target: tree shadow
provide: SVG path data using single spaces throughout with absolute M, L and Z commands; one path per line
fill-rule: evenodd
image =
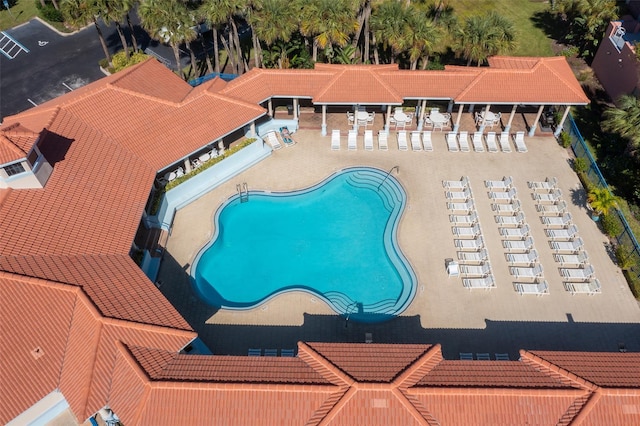
M 536 12 L 531 19 L 535 27 L 541 29 L 548 37 L 560 42 L 565 39 L 566 33 L 565 28 L 568 24 L 557 17 L 549 11 Z

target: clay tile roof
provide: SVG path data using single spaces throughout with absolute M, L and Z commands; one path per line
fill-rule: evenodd
M 143 95 L 168 101 L 175 103 L 180 103 L 191 90 L 191 86 L 185 83 L 179 76 L 174 73 L 166 74 L 165 66 L 156 60 L 151 59 L 126 69 L 119 73 L 115 74 L 116 76 L 110 83 L 114 88 L 122 89 Z M 157 83 L 162 80 L 162 84 Z
M 398 68 L 394 65 L 381 66 L 361 65 L 338 65 L 316 64 L 316 70 L 321 71 L 334 71 L 334 76 L 313 98 L 314 103 L 325 104 L 348 104 L 356 101 L 361 104 L 401 104 L 403 100 L 401 95 L 394 90 L 386 81 L 377 74 L 381 71 Z
M 566 370 L 598 386 L 609 387 L 640 388 L 640 353 L 598 352 L 576 352 L 530 351 L 530 353 L 561 368 Z
M 428 351 L 431 345 L 423 345 L 419 344 L 411 345 L 379 344 L 345 344 L 323 343 L 307 343 L 310 347 L 332 364 L 354 379 L 360 382 L 390 382 L 420 357 Z
M 566 388 L 571 386 L 518 361 L 442 361 L 420 380 L 417 382 L 416 386 L 482 387 L 546 388 Z
M 316 384 L 330 385 L 331 383 L 297 357 L 257 357 L 235 356 L 215 356 L 180 354 L 153 349 L 137 347 L 129 347 L 131 353 L 152 380 L 204 381 L 219 382 Z

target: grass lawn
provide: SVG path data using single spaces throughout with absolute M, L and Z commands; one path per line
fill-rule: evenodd
M 514 25 L 518 32 L 518 47 L 512 54 L 516 56 L 552 56 L 551 40 L 541 28 L 536 27 L 532 18 L 538 13 L 545 12 L 548 8 L 548 2 L 542 1 L 520 0 L 514 2 L 513 0 L 451 0 L 447 3 L 454 9 L 456 15 L 462 20 L 469 16 L 483 14 L 493 11 L 497 11 L 502 16 L 510 20 Z
M 37 16 L 37 9 L 34 0 L 17 0 L 14 6 L 11 7 L 9 11 L 0 4 L 1 9 L 0 14 L 0 30 L 6 30 L 28 21 Z

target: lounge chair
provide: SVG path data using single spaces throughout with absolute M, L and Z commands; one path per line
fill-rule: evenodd
M 397 132 L 397 137 L 398 149 L 401 151 L 406 151 L 408 150 L 407 131 L 401 131 Z
M 500 149 L 501 147 L 502 152 L 506 152 L 508 153 L 512 152 L 509 142 L 509 133 L 507 132 L 501 132 L 499 139 Z
M 530 231 L 530 227 L 526 224 L 522 226 L 515 228 L 510 228 L 500 227 L 499 230 L 500 235 L 506 238 L 523 238 L 528 236 Z
M 543 272 L 543 268 L 541 264 L 537 264 L 532 267 L 509 267 L 510 274 L 516 278 L 536 278 L 542 276 Z
M 556 253 L 559 252 L 578 253 L 582 248 L 584 244 L 582 238 L 578 237 L 568 241 L 550 241 L 549 244 L 550 246 Z
M 458 139 L 459 143 L 460 151 L 465 152 L 470 152 L 468 133 L 467 131 L 460 131 L 458 135 Z
M 514 136 L 514 143 L 516 147 L 517 152 L 519 152 L 523 153 L 528 151 L 524 140 L 524 131 L 518 131 Z
M 463 281 L 463 286 L 469 290 L 476 289 L 488 289 L 496 287 L 495 281 L 493 275 L 488 276 L 483 278 L 465 278 L 461 281 Z
M 571 214 L 567 212 L 560 216 L 541 216 L 540 218 L 542 223 L 550 227 L 557 226 L 566 227 L 572 223 L 572 218 Z
M 467 277 L 484 277 L 488 276 L 491 272 L 491 267 L 489 262 L 486 262 L 480 265 L 459 265 L 461 275 Z
M 569 291 L 572 295 L 579 294 L 585 294 L 592 295 L 596 294 L 601 293 L 601 287 L 600 283 L 598 279 L 594 279 L 587 282 L 579 283 L 565 282 L 564 285 L 566 291 Z
M 456 139 L 456 133 L 452 132 L 448 132 L 446 136 L 446 140 L 449 152 L 458 152 L 458 147 Z
M 490 354 L 488 353 L 476 353 L 476 360 L 488 361 L 492 360 L 490 358 Z
M 552 178 L 546 178 L 545 181 L 540 182 L 538 181 L 529 181 L 528 184 L 529 188 L 533 190 L 552 190 L 556 189 L 557 181 L 558 180 L 554 177 Z
M 568 280 L 575 280 L 584 281 L 593 278 L 595 273 L 594 267 L 590 264 L 586 264 L 579 268 L 559 268 L 560 275 L 564 278 Z
M 450 200 L 467 200 L 471 198 L 472 198 L 472 196 L 471 191 L 467 188 L 466 188 L 462 191 L 447 191 L 445 194 L 446 198 Z
M 496 133 L 494 132 L 488 132 L 486 136 L 486 141 L 488 152 L 498 152 L 498 148 L 496 142 Z
M 267 141 L 274 151 L 282 148 L 282 145 L 278 139 L 276 135 L 275 131 L 271 131 L 265 134 Z
M 514 216 L 495 216 L 495 220 L 497 224 L 501 225 L 505 225 L 510 226 L 508 225 L 518 226 L 523 224 L 525 220 L 525 215 L 521 212 Z
M 331 149 L 334 150 L 340 150 L 341 146 L 341 139 L 340 130 L 334 129 L 333 131 L 332 129 L 331 144 Z
M 481 234 L 480 225 L 476 224 L 470 227 L 464 227 L 456 226 L 452 227 L 452 233 L 457 237 L 468 237 L 475 238 Z
M 429 152 L 433 151 L 432 136 L 432 132 L 430 131 L 424 131 L 422 136 L 423 142 L 424 150 Z
M 469 185 L 469 179 L 467 176 L 463 176 L 460 180 L 443 180 L 442 183 L 443 187 L 447 189 L 464 189 L 468 187 Z
M 588 263 L 588 254 L 584 251 L 579 251 L 578 254 L 555 254 L 553 255 L 556 262 L 560 263 L 562 265 L 580 265 Z
M 510 190 L 513 185 L 513 178 L 510 176 L 506 176 L 501 180 L 485 180 L 485 187 L 493 190 L 494 189 L 503 189 L 508 190 L 509 188 Z
M 471 262 L 482 262 L 488 260 L 488 253 L 486 249 L 482 249 L 475 252 L 469 252 L 461 251 L 457 252 L 458 259 L 462 261 Z
M 565 229 L 545 229 L 545 234 L 546 232 L 547 237 L 553 240 L 567 240 L 573 238 L 578 232 L 577 225 L 571 225 Z
M 378 136 L 378 142 L 379 150 L 384 150 L 384 151 L 388 150 L 388 132 L 384 130 L 380 130 Z
M 505 192 L 504 191 L 496 192 L 492 191 L 488 192 L 488 194 L 489 198 L 495 201 L 500 200 L 512 200 L 516 198 L 517 192 L 515 188 L 512 188 Z
M 277 349 L 265 349 L 264 352 L 264 356 L 275 357 L 276 357 L 278 352 Z
M 281 357 L 294 357 L 295 355 L 295 349 L 281 349 Z
M 357 150 L 357 131 L 355 130 L 349 130 L 347 143 L 348 141 L 348 150 L 353 151 Z
M 514 240 L 503 240 L 502 242 L 503 248 L 511 252 L 514 251 L 527 251 L 532 249 L 534 245 L 533 237 L 529 236 L 525 238 L 526 239 L 513 241 Z
M 559 202 L 562 196 L 562 192 L 558 189 L 556 189 L 550 193 L 532 193 L 532 198 L 539 203 L 552 203 Z
M 422 151 L 422 144 L 420 136 L 420 132 L 416 131 L 412 131 L 410 137 L 412 151 Z
M 482 132 L 474 132 L 472 138 L 472 142 L 474 149 L 475 152 L 484 152 L 484 146 L 482 142 Z
M 519 200 L 514 200 L 508 204 L 504 204 L 492 203 L 491 206 L 492 210 L 499 214 L 506 213 L 517 213 L 521 211 L 520 204 Z
M 262 349 L 256 348 L 249 348 L 248 351 L 248 356 L 261 356 L 262 354 Z
M 370 151 L 374 149 L 373 135 L 373 131 L 371 130 L 365 130 L 364 135 L 364 149 Z
M 506 253 L 505 256 L 508 263 L 513 264 L 520 264 L 533 265 L 538 259 L 538 252 L 534 249 L 526 253 Z
M 475 206 L 473 200 L 474 199 L 470 199 L 465 202 L 453 202 L 447 203 L 447 208 L 452 211 L 462 211 L 469 212 L 475 210 Z
M 546 204 L 536 204 L 536 208 L 538 212 L 542 213 L 544 215 L 560 215 L 565 213 L 567 205 L 563 200 L 557 202 L 557 204 L 548 205 Z
M 510 358 L 508 353 L 496 353 L 494 354 L 496 362 L 497 361 L 510 361 Z
M 474 358 L 473 353 L 469 353 L 461 352 L 459 354 L 459 359 L 462 360 L 474 360 Z
M 294 145 L 296 143 L 294 139 L 293 139 L 289 130 L 288 127 L 284 126 L 280 128 L 280 133 L 282 138 L 284 142 L 286 147 Z
M 519 293 L 520 295 L 531 294 L 540 296 L 549 294 L 549 290 L 547 281 L 543 280 L 532 283 L 525 283 L 515 282 L 514 287 L 515 291 Z
M 450 223 L 456 224 L 459 225 L 473 225 L 477 223 L 478 222 L 478 218 L 477 213 L 473 212 L 473 213 L 466 215 L 449 215 L 449 219 Z
M 474 239 L 455 239 L 454 242 L 455 247 L 464 250 L 477 250 L 485 248 L 484 241 L 481 235 Z

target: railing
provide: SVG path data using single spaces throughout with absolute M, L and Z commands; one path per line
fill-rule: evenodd
M 571 146 L 576 157 L 585 159 L 588 165 L 586 173 L 587 179 L 599 188 L 610 188 L 599 169 L 573 118 L 570 114 L 565 122 L 564 131 L 568 133 L 572 141 Z M 622 232 L 615 237 L 616 242 L 630 249 L 625 255 L 633 261 L 629 262 L 633 265 L 628 271 L 640 279 L 640 246 L 623 212 L 616 208 L 614 217 L 619 223 Z

